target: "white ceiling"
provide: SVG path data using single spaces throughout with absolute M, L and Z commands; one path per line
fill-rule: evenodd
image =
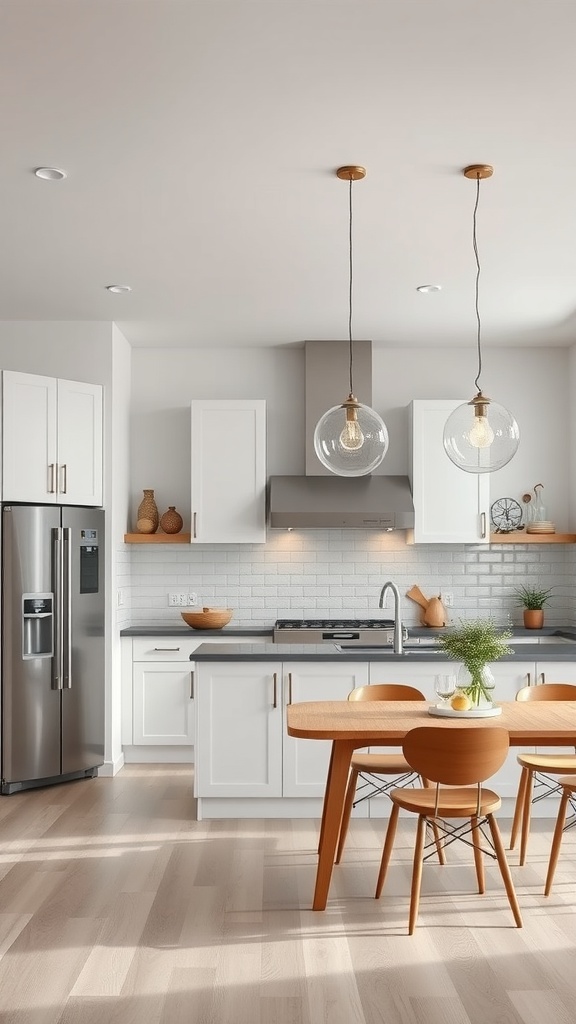
M 2 182 L 0 312 L 1 319 L 116 320 L 133 346 L 299 346 L 304 340 L 348 337 L 348 186 L 334 176 L 339 164 L 364 163 L 368 177 L 354 185 L 354 337 L 371 338 L 376 346 L 476 345 L 472 216 L 476 185 L 460 174 L 466 163 L 489 162 L 496 171 L 481 187 L 477 234 L 482 268 L 480 302 L 484 345 L 569 345 L 576 342 L 576 132 L 574 128 L 576 7 L 572 0 L 239 0 L 0 0 L 0 171 Z M 69 177 L 63 182 L 40 181 L 32 172 L 39 164 L 65 168 Z M 106 284 L 131 284 L 131 294 L 111 295 Z M 442 292 L 421 296 L 416 286 L 439 282 Z

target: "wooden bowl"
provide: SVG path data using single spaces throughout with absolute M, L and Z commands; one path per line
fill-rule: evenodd
M 233 610 L 229 609 L 213 608 L 204 608 L 200 611 L 194 612 L 181 612 L 182 619 L 190 626 L 195 629 L 219 629 L 225 626 L 231 619 L 233 615 Z

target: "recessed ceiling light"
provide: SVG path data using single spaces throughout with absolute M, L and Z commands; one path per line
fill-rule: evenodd
M 417 287 L 416 289 L 419 293 L 423 293 L 425 294 L 430 293 L 437 292 L 441 290 L 442 286 L 438 284 L 428 284 L 422 285 Z
M 126 293 L 132 291 L 131 286 L 125 285 L 106 285 L 107 290 L 113 293 Z
M 64 179 L 68 176 L 64 170 L 52 167 L 37 167 L 34 172 L 37 177 L 47 180 L 60 180 Z

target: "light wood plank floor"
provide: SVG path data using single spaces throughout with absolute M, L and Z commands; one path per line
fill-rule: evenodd
M 450 848 L 448 866 L 426 865 L 418 930 L 412 938 L 406 934 L 414 821 L 402 822 L 386 888 L 380 902 L 373 899 L 385 822 L 353 820 L 343 862 L 335 871 L 328 909 L 318 914 L 309 909 L 314 884 L 318 821 L 195 821 L 189 765 L 130 765 L 114 779 L 87 780 L 0 798 L 0 1020 L 7 1024 L 303 1024 L 572 1024 L 576 1018 L 576 828 L 566 834 L 553 893 L 547 900 L 542 896 L 552 823 L 535 820 L 527 866 L 517 867 L 517 854 L 509 854 L 525 926 L 516 930 L 496 869 L 489 863 L 486 896 L 475 895 L 471 853 Z M 507 840 L 509 822 L 501 822 Z

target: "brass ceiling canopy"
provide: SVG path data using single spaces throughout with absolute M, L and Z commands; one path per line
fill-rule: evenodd
M 336 174 L 339 179 L 349 181 L 354 181 L 363 179 L 366 175 L 366 170 L 363 166 L 347 165 L 337 169 Z
M 481 164 L 473 164 L 475 165 L 470 165 L 464 168 L 463 172 L 464 176 L 470 179 L 483 179 L 491 177 L 493 174 L 493 168 L 491 165 Z

